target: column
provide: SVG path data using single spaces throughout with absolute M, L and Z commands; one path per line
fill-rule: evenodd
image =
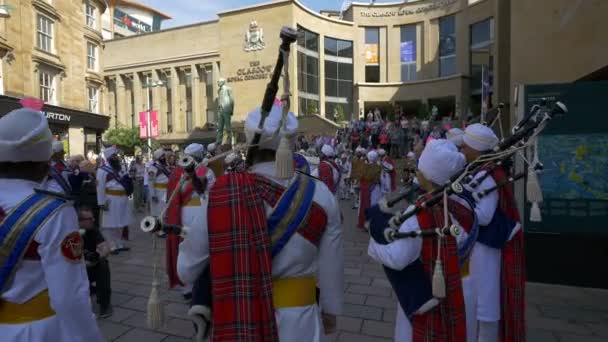
M 203 127 L 207 125 L 208 121 L 207 110 L 210 109 L 207 97 L 207 72 L 205 66 L 201 64 L 199 71 L 200 82 L 199 87 L 200 88 L 199 93 L 199 105 L 201 113 L 201 122 L 200 126 Z M 208 77 L 211 77 L 210 73 Z
M 183 96 L 178 92 L 180 79 L 178 71 L 176 67 L 171 67 L 171 80 L 172 102 L 172 120 L 173 132 L 180 132 L 181 122 L 184 118 L 182 118 L 181 103 Z
M 388 55 L 387 57 L 388 50 L 387 27 L 379 27 L 379 49 L 378 54 L 379 52 L 380 76 L 380 83 L 384 83 L 388 82 L 387 72 L 388 70 Z
M 115 88 L 116 103 L 111 105 L 115 107 L 115 112 L 118 118 L 119 123 L 124 126 L 129 127 L 132 125 L 130 112 L 127 108 L 126 101 L 126 90 L 125 83 L 121 75 L 116 75 Z
M 200 93 L 201 85 L 201 74 L 199 68 L 195 63 L 190 66 L 191 71 L 192 83 L 192 106 L 193 126 L 194 128 L 199 127 L 203 127 L 205 119 L 203 119 L 201 103 L 201 91 Z
M 319 76 L 318 74 L 319 82 L 319 106 L 318 111 L 321 116 L 324 117 L 326 116 L 325 109 L 325 67 L 324 62 L 325 58 L 324 47 L 324 35 L 319 34 L 319 57 L 318 61 L 319 65 Z
M 152 89 L 153 98 L 152 109 L 157 111 L 158 119 L 160 121 L 166 121 L 162 116 L 162 104 L 161 106 L 162 100 L 161 96 L 162 97 L 164 93 L 164 86 L 156 86 L 152 88 Z M 151 78 L 154 82 L 158 82 L 159 79 L 157 70 L 152 69 L 150 73 L 151 74 Z
M 135 113 L 133 113 L 137 118 L 140 112 L 147 110 L 147 94 L 142 87 L 142 81 L 140 77 L 140 74 L 136 72 L 137 73 L 133 73 L 132 91 L 134 95 L 134 103 Z

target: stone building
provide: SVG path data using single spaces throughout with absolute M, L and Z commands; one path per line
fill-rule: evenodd
M 25 97 L 40 98 L 46 102 L 43 111 L 49 120 L 51 128 L 56 138 L 65 141 L 70 154 L 83 154 L 89 151 L 99 151 L 102 133 L 109 125 L 109 118 L 101 113 L 102 105 L 101 101 L 104 82 L 102 75 L 102 53 L 101 16 L 107 8 L 105 0 L 4 0 L 3 4 L 9 9 L 9 18 L 0 18 L 0 116 L 13 109 L 21 107 L 19 99 Z
M 163 20 L 171 19 L 171 17 L 155 9 L 140 2 L 129 0 L 108 0 L 108 10 L 102 15 L 102 34 L 104 39 L 111 39 L 158 31 L 160 31 Z
M 165 84 L 151 89 L 152 108 L 159 111 L 160 139 L 173 142 L 213 137 L 210 131 L 215 116 L 216 80 L 226 78 L 236 97 L 234 122 L 238 124 L 250 110 L 260 105 L 269 75 L 277 57 L 280 30 L 283 25 L 297 27 L 301 37 L 293 47 L 290 63 L 292 110 L 300 115 L 315 114 L 327 120 L 356 118 L 378 107 L 390 117 L 398 113 L 415 114 L 436 106 L 440 115 L 461 118 L 480 113 L 483 104 L 490 107 L 502 102 L 509 106 L 515 85 L 524 82 L 572 82 L 605 66 L 608 54 L 599 34 L 606 25 L 599 13 L 606 13 L 608 4 L 599 0 L 587 1 L 576 6 L 569 1 L 481 0 L 427 0 L 386 3 L 353 2 L 341 12 L 331 11 L 313 12 L 297 0 L 279 0 L 217 13 L 219 19 L 142 35 L 108 41 L 104 53 L 104 69 L 108 91 L 107 112 L 118 122 L 128 125 L 137 125 L 137 114 L 147 109 L 148 88 L 142 88 L 147 80 L 164 80 Z M 571 18 L 567 24 L 562 24 L 561 16 Z M 556 68 L 568 69 L 563 72 L 550 72 Z M 548 46 L 563 50 L 558 54 Z

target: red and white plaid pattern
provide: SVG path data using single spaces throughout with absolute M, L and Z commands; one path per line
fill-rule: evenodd
M 449 342 L 466 342 L 466 322 L 464 300 L 462 289 L 461 277 L 457 251 L 457 241 L 452 237 L 446 236 L 441 241 L 441 255 L 446 285 L 446 298 L 442 299 L 439 305 L 422 315 L 412 315 L 413 342 L 432 342 L 436 341 Z M 418 220 L 421 230 L 433 229 L 444 226 L 443 205 L 436 205 L 430 208 L 421 210 L 417 215 Z M 422 253 L 420 257 L 427 275 L 432 279 L 437 253 L 437 239 L 423 239 Z
M 500 334 L 501 342 L 521 342 L 525 341 L 525 285 L 526 280 L 525 267 L 525 256 L 523 232 L 521 230 L 502 248 L 501 279 L 501 317 Z M 504 186 L 499 188 L 499 204 L 500 208 L 510 219 L 521 222 L 511 186 Z M 498 183 L 503 183 L 507 178 L 507 172 L 501 167 L 497 167 L 493 169 L 491 176 Z

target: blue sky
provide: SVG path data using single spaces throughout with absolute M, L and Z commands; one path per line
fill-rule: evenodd
M 215 13 L 224 10 L 236 8 L 255 4 L 268 2 L 270 0 L 138 0 L 159 10 L 173 17 L 173 19 L 164 23 L 163 28 L 183 25 L 216 18 Z M 317 11 L 321 9 L 332 9 L 336 10 L 340 8 L 343 0 L 299 0 L 305 5 Z M 376 2 L 389 2 L 389 0 L 379 0 Z M 365 2 L 369 0 L 358 0 L 361 2 Z M 390 0 L 390 2 L 397 2 L 394 0 Z

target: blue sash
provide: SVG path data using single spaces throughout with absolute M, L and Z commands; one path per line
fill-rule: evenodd
M 501 210 L 500 198 L 491 221 L 488 225 L 479 227 L 477 241 L 489 247 L 498 249 L 502 249 L 509 240 L 509 238 L 519 222 L 512 220 Z M 468 202 L 474 201 L 471 193 L 465 190 L 461 197 L 467 199 Z
M 105 165 L 101 167 L 105 171 L 115 180 L 123 187 L 129 197 L 133 192 L 133 184 L 128 175 L 126 177 L 122 177 L 117 173 L 109 166 Z
M 306 174 L 310 174 L 311 172 L 309 164 L 305 157 L 295 152 L 293 156 L 294 160 L 294 169 L 298 171 Z
M 35 193 L 27 198 L 15 207 L 0 223 L 0 292 L 3 291 L 6 285 L 13 276 L 20 263 L 29 244 L 38 230 L 45 222 L 48 217 L 65 203 L 64 200 L 39 193 Z
M 57 182 L 64 192 L 64 193 L 68 195 L 72 193 L 72 189 L 70 185 L 65 179 L 61 173 L 61 172 L 54 167 L 52 165 L 49 169 L 49 174 L 51 178 Z
M 267 220 L 268 230 L 272 244 L 272 257 L 277 256 L 289 240 L 297 231 L 300 226 L 304 223 L 308 216 L 309 211 L 312 206 L 315 189 L 315 182 L 312 178 L 298 174 L 293 182 L 277 202 L 270 216 Z

